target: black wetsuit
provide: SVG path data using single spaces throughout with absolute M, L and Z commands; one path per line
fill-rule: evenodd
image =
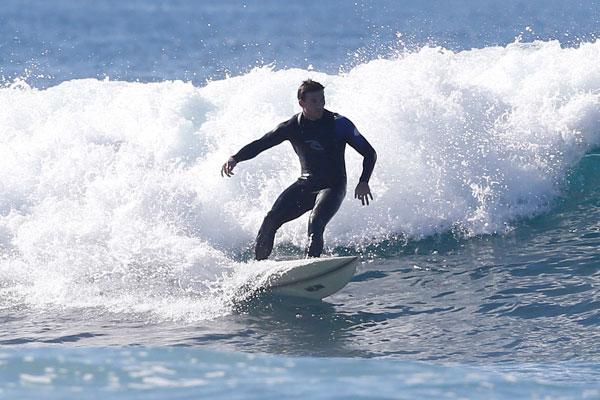
M 368 182 L 376 161 L 376 154 L 373 148 L 358 131 L 349 119 L 326 110 L 321 118 L 314 122 L 303 117 L 301 113 L 282 123 L 261 138 L 245 146 L 233 157 L 236 162 L 251 159 L 263 151 L 281 143 L 286 140 L 290 141 L 299 158 L 301 166 L 301 177 L 280 195 L 263 221 L 256 240 L 255 256 L 257 260 L 267 259 L 272 250 L 275 233 L 281 225 L 298 217 L 312 209 L 308 226 L 309 242 L 307 250 L 308 256 L 319 257 L 323 249 L 323 233 L 326 225 L 338 210 L 346 192 L 345 146 L 347 143 L 363 156 L 363 170 L 359 181 Z

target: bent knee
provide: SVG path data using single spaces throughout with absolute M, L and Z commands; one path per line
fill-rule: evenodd
M 310 235 L 317 235 L 322 236 L 326 226 L 326 222 L 320 219 L 316 219 L 316 220 L 311 219 L 309 222 L 308 230 Z
M 262 227 L 263 229 L 276 230 L 282 225 L 282 217 L 276 213 L 272 211 L 269 211 L 263 220 Z

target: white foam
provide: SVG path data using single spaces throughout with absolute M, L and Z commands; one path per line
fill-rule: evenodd
M 558 42 L 519 43 L 456 53 L 436 47 L 364 63 L 344 74 L 330 75 L 296 69 L 274 71 L 267 67 L 239 76 L 197 87 L 185 82 L 133 83 L 90 79 L 69 81 L 42 91 L 21 83 L 0 89 L 0 272 L 2 297 L 38 305 L 101 306 L 114 311 L 151 312 L 163 318 L 209 318 L 227 313 L 240 285 L 252 275 L 248 266 L 235 263 L 228 254 L 244 251 L 251 243 L 264 216 L 279 193 L 297 177 L 300 167 L 290 145 L 286 143 L 238 166 L 232 179 L 222 179 L 218 171 L 228 156 L 299 110 L 294 93 L 299 82 L 309 77 L 325 83 L 328 108 L 350 117 L 379 153 L 371 185 L 376 200 L 368 208 L 353 199 L 353 190 L 361 170 L 361 159 L 350 148 L 347 153 L 349 184 L 347 199 L 327 229 L 326 243 L 350 246 L 401 234 L 417 238 L 456 228 L 468 235 L 507 231 L 514 220 L 543 212 L 559 194 L 569 169 L 589 150 L 600 145 L 600 45 L 598 41 L 564 49 Z M 304 247 L 307 216 L 284 226 L 277 239 Z

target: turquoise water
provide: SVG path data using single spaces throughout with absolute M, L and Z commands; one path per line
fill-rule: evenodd
M 294 398 L 345 399 L 349 398 L 364 399 L 384 398 L 395 399 L 429 398 L 452 399 L 468 398 L 513 399 L 546 398 L 572 398 L 591 399 L 600 397 L 597 365 L 572 363 L 542 364 L 504 364 L 492 366 L 441 364 L 392 360 L 369 360 L 353 358 L 294 358 L 229 352 L 225 353 L 190 348 L 66 349 L 29 349 L 18 352 L 5 350 L 1 353 L 0 376 L 7 383 L 0 394 L 8 398 L 39 397 L 54 399 L 108 396 L 112 398 L 129 398 L 142 396 L 151 399 L 205 397 L 240 399 L 249 398 Z
M 0 53 L 0 398 L 166 398 L 212 397 L 217 398 L 444 398 L 541 399 L 600 398 L 600 211 L 600 44 L 598 40 L 599 2 L 427 2 L 312 2 L 287 6 L 274 1 L 205 3 L 136 1 L 93 3 L 8 1 L 0 13 Z M 298 83 L 309 77 L 325 83 L 327 107 L 350 117 L 379 153 L 371 184 L 375 200 L 363 208 L 350 196 L 361 169 L 360 158 L 348 150 L 349 195 L 326 231 L 326 254 L 360 256 L 357 276 L 341 291 L 321 302 L 249 296 L 264 280 L 249 261 L 254 234 L 277 195 L 298 176 L 298 164 L 292 149 L 285 144 L 237 167 L 233 179 L 221 179 L 218 169 L 230 154 L 299 110 L 294 97 Z M 280 229 L 274 258 L 298 257 L 306 243 L 306 215 Z

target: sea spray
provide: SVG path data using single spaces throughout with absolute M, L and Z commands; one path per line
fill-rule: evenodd
M 21 84 L 0 88 L 0 249 L 1 294 L 35 305 L 100 306 L 113 311 L 154 313 L 165 318 L 211 318 L 230 312 L 231 302 L 248 267 L 231 256 L 248 250 L 263 218 L 280 192 L 298 177 L 299 165 L 291 147 L 286 143 L 236 167 L 234 178 L 224 180 L 219 173 L 220 166 L 232 153 L 300 110 L 294 92 L 301 80 L 311 77 L 326 85 L 327 108 L 349 117 L 378 152 L 378 162 L 370 184 L 376 200 L 367 208 L 353 199 L 353 190 L 361 170 L 361 158 L 349 148 L 347 154 L 349 184 L 348 197 L 326 231 L 326 244 L 350 247 L 377 242 L 398 235 L 416 239 L 453 230 L 469 235 L 504 233 L 518 220 L 547 211 L 562 193 L 569 172 L 600 140 L 600 42 L 583 43 L 577 48 L 562 48 L 557 41 L 512 44 L 460 52 L 431 47 L 361 64 L 344 74 L 332 75 L 297 69 L 258 68 L 245 75 L 207 83 L 203 88 L 185 82 L 137 83 L 93 79 L 73 80 L 42 90 Z M 307 221 L 305 216 L 282 227 L 276 241 L 304 247 Z

